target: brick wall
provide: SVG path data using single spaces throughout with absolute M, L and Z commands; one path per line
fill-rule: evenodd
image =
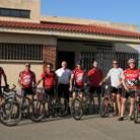
M 53 67 L 55 70 L 56 66 L 56 46 L 54 45 L 44 45 L 43 48 L 43 61 L 46 62 L 52 63 L 54 67 Z

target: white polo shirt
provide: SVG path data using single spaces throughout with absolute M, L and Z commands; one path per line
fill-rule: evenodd
M 65 69 L 61 68 L 55 71 L 55 72 L 58 78 L 58 84 L 69 84 L 71 74 L 71 70 L 69 69 Z
M 110 77 L 111 82 L 111 86 L 118 88 L 120 87 L 120 82 L 122 77 L 123 69 L 119 68 L 113 68 L 111 69 L 110 69 L 107 75 L 108 79 Z

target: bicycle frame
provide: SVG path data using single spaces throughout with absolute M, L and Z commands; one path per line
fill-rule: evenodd
M 139 105 L 140 101 L 140 92 L 139 94 L 137 89 L 136 88 L 134 98 L 137 108 L 138 111 L 140 111 L 140 103 Z

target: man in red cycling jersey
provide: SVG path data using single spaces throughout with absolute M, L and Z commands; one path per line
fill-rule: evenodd
M 24 96 L 29 95 L 33 95 L 34 93 L 33 88 L 36 84 L 36 77 L 34 72 L 32 71 L 31 70 L 31 65 L 28 63 L 25 64 L 25 68 L 21 73 L 20 71 L 18 82 L 22 90 L 22 92 Z
M 93 63 L 93 67 L 90 71 L 89 69 L 88 75 L 88 79 L 90 87 L 89 91 L 91 95 L 91 100 L 94 100 L 94 95 L 96 91 L 98 98 L 98 104 L 100 108 L 101 96 L 100 97 L 101 93 L 101 86 L 98 84 L 102 81 L 103 77 L 103 73 L 102 70 L 98 67 L 98 63 L 99 62 L 95 61 Z
M 84 97 L 83 96 L 84 86 L 85 82 L 84 81 L 85 77 L 85 73 L 83 69 L 82 70 L 80 62 L 77 62 L 76 65 L 76 67 L 72 72 L 70 80 L 70 91 L 74 90 L 73 91 L 73 95 L 72 93 L 73 100 L 76 96 L 76 93 L 80 92 L 80 98 Z
M 44 70 L 41 75 L 39 81 L 38 79 L 37 85 L 39 85 L 42 80 L 43 82 L 43 87 L 45 90 L 45 94 L 48 95 L 49 95 L 49 97 L 53 98 L 54 96 L 54 89 L 56 81 L 56 77 L 55 72 L 52 71 L 52 69 L 53 65 L 51 63 L 47 63 L 45 68 L 44 69 Z
M 2 77 L 3 77 L 5 84 L 5 86 L 9 85 L 7 83 L 7 77 L 2 67 L 0 67 L 0 87 L 2 83 Z M 0 105 L 1 103 L 2 99 L 2 95 L 1 86 L 0 88 Z
M 134 105 L 134 95 L 135 91 L 138 87 L 139 86 L 135 84 L 136 79 L 137 80 L 140 80 L 140 73 L 139 69 L 136 68 L 136 61 L 133 59 L 129 59 L 128 62 L 129 68 L 125 70 L 124 71 L 122 77 L 122 81 L 124 88 L 126 92 L 123 95 L 121 109 L 121 115 L 119 119 L 117 120 L 122 121 L 124 120 L 124 114 L 126 106 L 126 101 L 128 98 L 129 96 L 130 98 L 130 104 L 129 119 L 131 120 L 133 119 L 132 116 Z

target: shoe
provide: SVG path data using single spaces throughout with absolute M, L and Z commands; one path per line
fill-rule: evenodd
M 114 117 L 118 116 L 119 115 L 115 112 L 111 115 Z
M 119 119 L 118 117 L 118 121 L 123 121 L 124 119 L 124 117 L 120 117 Z
M 133 121 L 135 119 L 131 116 L 129 116 L 128 119 L 129 121 Z

